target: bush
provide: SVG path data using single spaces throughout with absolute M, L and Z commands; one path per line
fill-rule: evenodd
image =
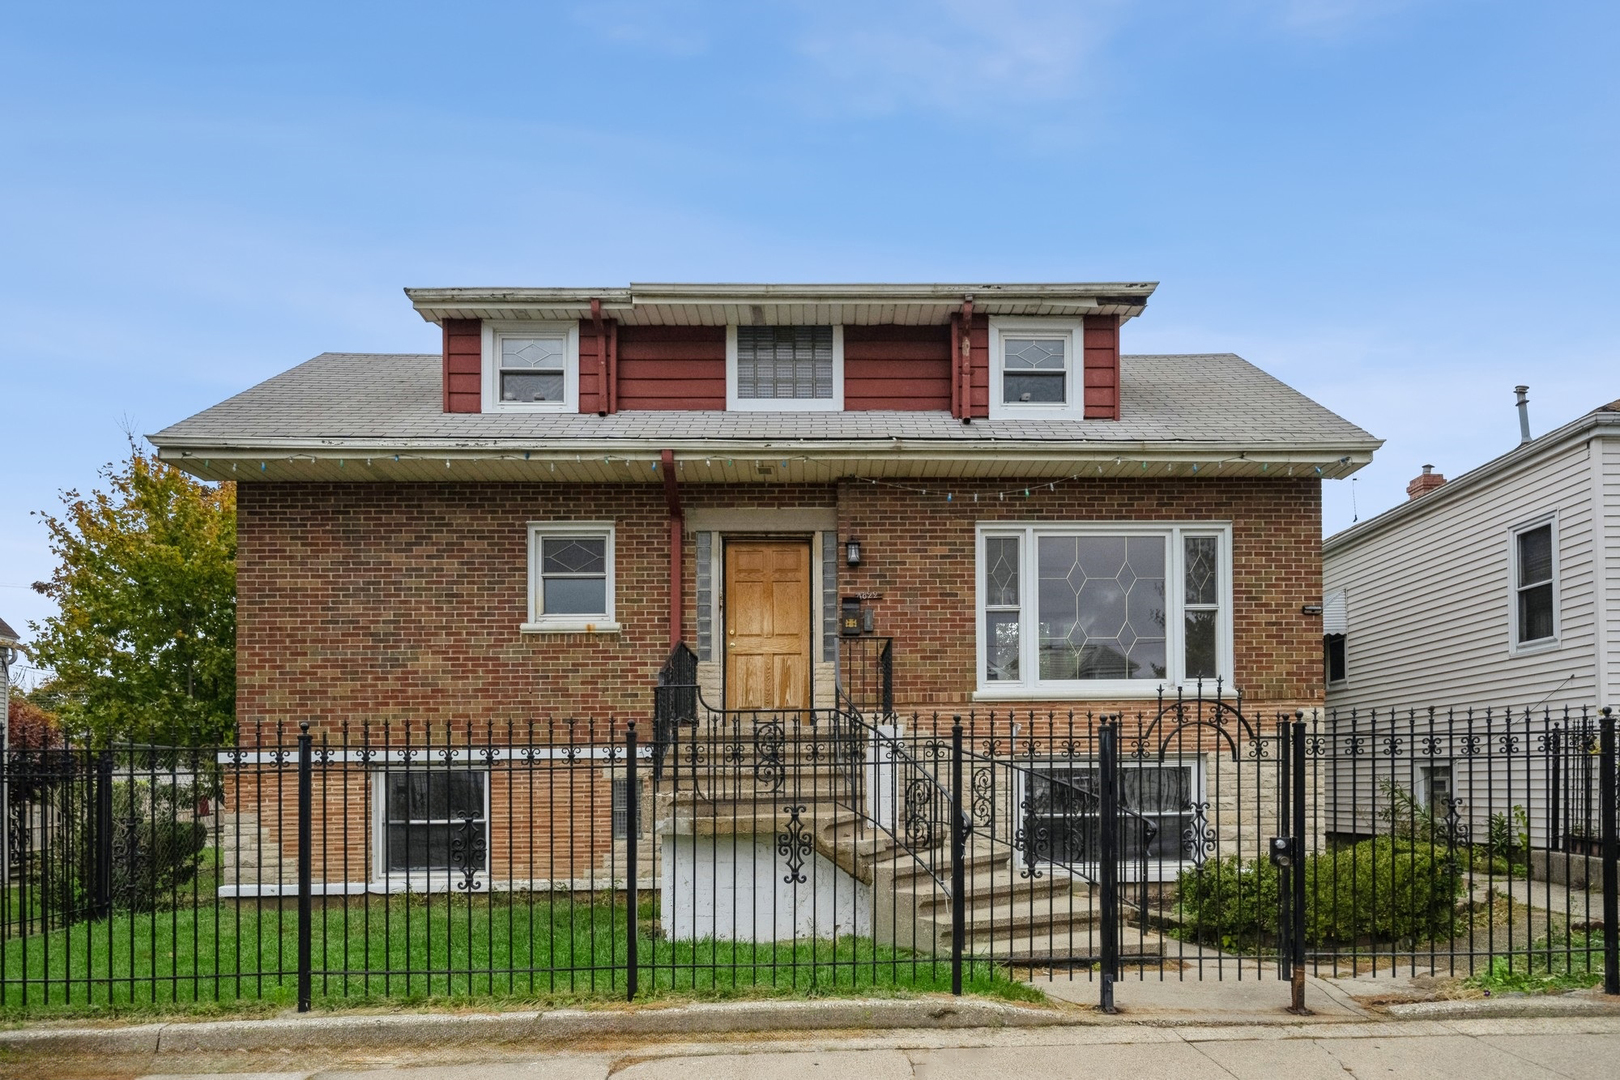
M 1235 947 L 1274 939 L 1278 929 L 1280 873 L 1268 860 L 1243 861 L 1235 856 L 1206 863 L 1200 870 L 1185 870 L 1178 876 L 1178 895 L 1182 924 L 1191 939 L 1203 943 Z
M 112 837 L 110 897 L 113 910 L 144 912 L 167 906 L 177 892 L 195 877 L 209 839 L 208 826 L 178 811 L 194 797 L 191 786 L 155 784 L 137 780 L 114 782 L 112 797 Z M 98 842 L 93 825 L 94 809 L 87 791 L 75 791 L 63 807 L 64 816 L 75 815 L 83 824 L 72 833 L 70 857 L 64 861 L 65 872 L 49 883 L 60 912 L 85 912 L 94 907 Z
M 1333 852 L 1319 853 L 1308 861 L 1306 875 L 1307 892 L 1306 937 L 1310 944 L 1351 941 L 1366 937 L 1382 941 L 1423 940 L 1452 935 L 1458 899 L 1464 887 L 1459 870 L 1448 862 L 1444 849 L 1405 845 L 1390 837 L 1382 837 Z
M 1463 882 L 1447 863 L 1445 852 L 1410 846 L 1386 836 L 1338 850 L 1310 855 L 1305 862 L 1307 944 L 1316 945 L 1366 938 L 1381 940 L 1414 940 L 1451 935 Z M 1227 946 L 1255 945 L 1274 941 L 1278 929 L 1280 874 L 1269 862 L 1234 858 L 1209 862 L 1200 870 L 1183 871 L 1177 882 L 1183 929 L 1191 940 Z

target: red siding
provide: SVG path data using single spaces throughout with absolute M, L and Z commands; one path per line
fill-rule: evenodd
M 450 413 L 477 413 L 481 411 L 481 324 L 479 320 L 462 320 L 448 319 L 443 322 L 443 410 Z
M 1084 416 L 1089 419 L 1120 419 L 1119 354 L 1119 321 L 1117 316 L 1091 316 L 1084 320 Z
M 618 409 L 723 410 L 726 404 L 725 335 L 724 327 L 622 326 L 617 334 Z
M 844 408 L 851 411 L 892 409 L 899 410 L 947 410 L 951 408 L 950 359 L 950 336 L 948 327 L 874 326 L 845 326 L 844 331 Z
M 607 412 L 599 364 L 598 339 L 595 326 L 590 320 L 580 320 L 578 327 L 579 354 L 578 359 L 578 412 L 583 413 Z

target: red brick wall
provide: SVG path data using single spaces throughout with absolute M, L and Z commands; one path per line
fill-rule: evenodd
M 238 715 L 243 725 L 308 720 L 328 730 L 340 722 L 404 721 L 460 726 L 590 716 L 647 717 L 654 675 L 667 653 L 668 528 L 662 488 L 653 484 L 581 487 L 511 484 L 243 484 L 239 488 Z M 1320 628 L 1299 609 L 1320 599 L 1320 487 L 1316 480 L 1083 480 L 1031 488 L 1031 497 L 993 501 L 1008 482 L 952 483 L 954 500 L 863 482 L 826 485 L 683 486 L 686 508 L 839 506 L 839 535 L 862 537 L 863 566 L 839 569 L 838 593 L 875 592 L 876 633 L 896 638 L 896 699 L 922 708 L 967 706 L 975 685 L 974 524 L 982 520 L 1224 520 L 1233 522 L 1235 662 L 1238 683 L 1253 700 L 1320 701 Z M 526 522 L 545 519 L 617 521 L 617 635 L 521 634 L 526 612 Z M 695 627 L 695 545 L 687 543 L 684 569 L 686 626 Z
M 876 634 L 895 637 L 895 700 L 908 708 L 967 708 L 976 683 L 974 526 L 981 521 L 1221 520 L 1233 523 L 1235 678 L 1250 701 L 1317 702 L 1322 700 L 1320 623 L 1301 613 L 1301 606 L 1320 602 L 1320 482 L 1313 479 L 1074 480 L 1049 491 L 1041 482 L 1002 502 L 994 494 L 1012 486 L 1008 481 L 952 482 L 950 504 L 939 490 L 924 496 L 886 485 L 847 481 L 840 490 L 839 534 L 860 536 L 864 560 L 859 568 L 840 567 L 839 593 L 883 593 L 873 602 Z M 1109 705 L 1092 702 L 1087 709 L 1107 709 Z M 1140 702 L 1125 706 L 1134 714 Z
M 341 722 L 415 721 L 457 725 L 615 714 L 649 717 L 654 676 L 668 654 L 668 521 L 661 484 L 644 485 L 402 484 L 251 484 L 238 491 L 238 715 L 240 724 L 308 721 L 327 729 Z M 517 628 L 527 617 L 527 523 L 532 520 L 612 520 L 616 522 L 616 615 L 624 630 L 618 634 L 521 634 Z M 687 486 L 682 490 L 685 507 L 832 506 L 831 485 Z M 695 609 L 693 545 L 686 544 L 687 626 Z

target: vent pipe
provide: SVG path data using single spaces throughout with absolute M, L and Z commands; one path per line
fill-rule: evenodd
M 1528 401 L 1527 396 L 1528 386 L 1524 385 L 1515 386 L 1515 392 L 1517 396 L 1517 405 L 1520 429 L 1521 444 L 1531 441 L 1531 435 L 1528 414 Z

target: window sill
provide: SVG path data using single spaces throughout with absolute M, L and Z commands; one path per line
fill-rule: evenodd
M 519 631 L 524 634 L 552 634 L 575 633 L 598 634 L 618 634 L 622 628 L 618 622 L 574 620 L 550 621 L 520 624 Z
M 1555 651 L 1561 646 L 1561 641 L 1557 637 L 1548 639 L 1539 639 L 1533 642 L 1521 644 L 1516 644 L 1510 648 L 1510 656 L 1514 657 L 1537 654 Z
M 1131 700 L 1150 700 L 1158 698 L 1161 685 L 1167 696 L 1174 697 L 1175 689 L 1156 682 L 1148 686 L 1121 688 L 1117 686 L 1076 688 L 1070 687 L 1000 687 L 976 690 L 971 696 L 972 701 L 1064 701 L 1094 700 L 1098 701 Z

